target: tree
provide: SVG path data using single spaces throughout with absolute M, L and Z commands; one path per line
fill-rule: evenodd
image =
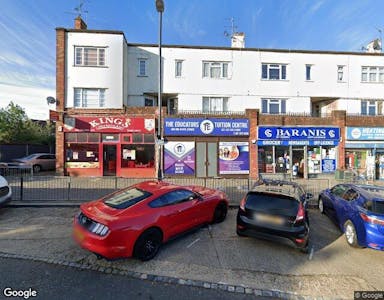
M 38 123 L 34 122 L 28 118 L 23 108 L 11 101 L 10 104 L 5 108 L 0 109 L 0 143 L 6 144 L 15 143 L 47 144 L 53 144 L 55 140 L 55 128 L 54 124 L 48 122 L 45 126 Z

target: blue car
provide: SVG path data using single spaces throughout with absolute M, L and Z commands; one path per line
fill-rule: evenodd
M 326 214 L 344 233 L 347 243 L 353 247 L 367 247 L 380 250 L 384 250 L 384 187 L 369 185 L 345 184 L 338 184 L 331 188 L 323 190 L 319 195 L 318 206 L 320 212 Z

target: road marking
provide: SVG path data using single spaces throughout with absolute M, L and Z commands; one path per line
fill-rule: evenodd
M 309 259 L 310 260 L 312 260 L 314 252 L 314 247 L 312 246 L 310 250 Z
M 189 248 L 200 240 L 200 238 L 198 238 L 195 240 L 186 247 Z

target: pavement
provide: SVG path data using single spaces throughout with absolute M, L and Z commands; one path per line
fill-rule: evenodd
M 353 299 L 354 291 L 384 290 L 384 252 L 368 249 L 355 249 L 348 246 L 343 235 L 327 218 L 314 209 L 310 209 L 312 250 L 309 254 L 304 254 L 288 246 L 263 240 L 237 236 L 235 230 L 237 209 L 230 209 L 227 218 L 223 223 L 207 226 L 164 245 L 156 257 L 152 261 L 144 262 L 133 259 L 122 259 L 111 261 L 97 260 L 96 256 L 81 248 L 72 240 L 72 220 L 78 209 L 76 202 L 72 206 L 48 206 L 22 206 L 12 202 L 10 206 L 0 209 L 0 257 L 34 260 L 67 266 L 80 269 L 91 269 L 110 274 L 118 274 L 148 280 L 166 282 L 173 284 L 197 286 L 209 289 L 221 289 L 229 292 L 288 299 Z

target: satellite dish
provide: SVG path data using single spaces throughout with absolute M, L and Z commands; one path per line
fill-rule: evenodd
M 46 98 L 48 104 L 55 104 L 56 103 L 56 99 L 54 97 L 50 96 Z

